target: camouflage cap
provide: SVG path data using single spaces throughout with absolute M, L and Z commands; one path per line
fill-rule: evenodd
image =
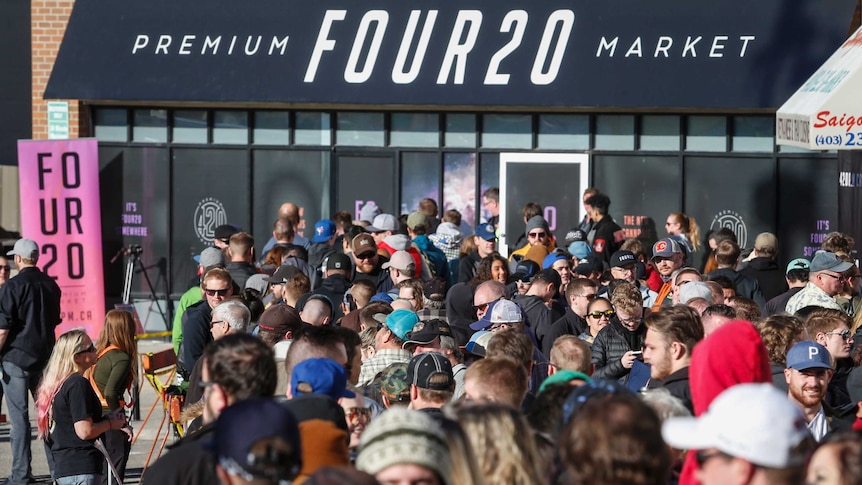
M 388 366 L 379 374 L 381 393 L 391 401 L 405 402 L 410 400 L 410 391 L 407 376 L 408 363 L 395 363 Z

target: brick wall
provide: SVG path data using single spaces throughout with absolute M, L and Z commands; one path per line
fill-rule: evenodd
M 74 0 L 31 0 L 31 43 L 32 65 L 32 135 L 34 139 L 47 139 L 47 102 L 42 98 L 46 87 L 74 4 Z M 81 103 L 75 100 L 67 100 L 69 104 L 70 127 L 70 138 L 89 136 L 87 132 L 88 123 L 86 110 L 81 110 Z

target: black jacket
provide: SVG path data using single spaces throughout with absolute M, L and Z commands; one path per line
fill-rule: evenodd
M 225 269 L 229 272 L 234 283 L 238 286 L 240 290 L 244 289 L 246 281 L 253 275 L 258 273 L 256 267 L 249 263 L 245 262 L 227 262 L 225 265 Z
M 345 294 L 352 284 L 343 274 L 334 274 L 333 275 L 323 279 L 319 287 L 312 292 L 314 294 L 321 294 L 327 296 L 333 304 L 333 315 L 332 322 L 337 321 L 344 316 L 341 307 L 341 303 Z
M 211 313 L 211 309 L 206 299 L 193 305 L 188 308 L 183 316 L 183 340 L 181 344 L 181 349 L 180 356 L 178 360 L 178 368 L 186 376 L 190 374 L 198 358 L 201 356 L 206 345 L 214 339 L 210 331 Z
M 786 291 L 788 288 L 785 277 L 785 273 L 775 260 L 771 258 L 759 257 L 751 260 L 746 267 L 740 270 L 739 274 L 756 279 L 759 283 L 764 300 L 768 301 Z
M 662 380 L 651 380 L 648 386 L 650 389 L 659 388 L 664 388 L 668 390 L 671 395 L 681 400 L 688 410 L 694 414 L 693 406 L 689 381 L 689 366 L 672 373 Z
M 804 286 L 791 288 L 787 291 L 769 300 L 765 306 L 763 315 L 768 316 L 783 312 L 785 311 L 789 299 L 804 288 Z
M 461 258 L 458 265 L 459 269 L 459 273 L 457 282 L 462 283 L 469 283 L 475 276 L 477 268 L 481 260 L 478 251 L 473 251 Z
M 548 330 L 543 337 L 543 343 L 547 346 L 547 351 L 543 350 L 545 357 L 550 359 L 550 351 L 557 338 L 566 335 L 570 335 L 579 336 L 588 329 L 586 321 L 580 317 L 569 308 L 566 308 L 564 315 L 552 323 Z
M 525 295 L 518 294 L 513 297 L 512 301 L 519 305 L 523 310 L 527 320 L 526 330 L 533 340 L 537 348 L 547 357 L 553 344 L 553 337 L 550 332 L 553 323 L 555 319 L 550 308 L 547 307 L 542 299 L 537 296 Z
M 602 263 L 605 269 L 609 267 L 610 260 L 610 256 L 618 250 L 624 238 L 622 229 L 613 219 L 610 215 L 606 215 L 599 221 L 594 223 L 592 230 L 587 236 L 592 246 L 593 252 Z
M 592 362 L 595 367 L 593 378 L 625 381 L 630 371 L 622 366 L 621 359 L 625 352 L 642 350 L 646 331 L 646 326 L 642 322 L 636 331 L 631 332 L 624 328 L 616 318 L 599 332 L 592 346 Z
M 712 279 L 717 276 L 723 276 L 732 280 L 736 287 L 736 294 L 754 300 L 761 309 L 765 307 L 766 301 L 763 296 L 758 280 L 749 276 L 744 275 L 729 268 L 720 268 L 707 274 L 708 279 Z
M 196 432 L 187 435 L 170 447 L 170 451 L 159 459 L 148 468 L 142 478 L 141 484 L 172 485 L 208 485 L 220 483 L 215 471 L 216 462 L 212 455 L 202 447 L 202 443 L 214 437 L 215 423 L 206 424 Z
M 8 330 L 7 338 L 0 352 L 0 358 L 28 371 L 41 371 L 52 353 L 55 342 L 55 327 L 61 323 L 60 312 L 61 290 L 54 280 L 36 267 L 21 268 L 16 277 L 9 279 L 0 292 L 0 329 Z

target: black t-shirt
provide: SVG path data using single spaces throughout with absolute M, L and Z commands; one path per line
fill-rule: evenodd
M 53 412 L 54 425 L 50 437 L 50 448 L 54 461 L 54 474 L 56 478 L 84 474 L 102 474 L 104 456 L 93 446 L 93 441 L 81 440 L 75 432 L 74 423 L 91 417 L 94 423 L 102 420 L 102 407 L 88 380 L 76 374 L 68 378 L 63 384 L 54 399 Z

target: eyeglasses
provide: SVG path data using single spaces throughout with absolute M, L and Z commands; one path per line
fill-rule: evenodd
M 203 289 L 206 294 L 206 295 L 212 297 L 217 295 L 221 297 L 225 297 L 230 290 L 231 289 L 228 288 L 224 289 Z
M 639 317 L 631 317 L 633 318 L 624 319 L 620 319 L 620 322 L 625 324 L 634 325 L 641 322 L 643 318 Z
M 595 294 L 589 294 L 573 295 L 577 297 L 582 297 L 589 301 L 595 300 L 598 296 L 598 295 L 594 293 Z
M 368 253 L 358 254 L 357 253 L 356 258 L 359 260 L 369 260 L 373 258 L 376 254 L 376 252 L 366 252 Z
M 529 233 L 528 236 L 530 238 L 541 238 L 546 237 L 547 233 L 543 231 L 541 232 Z
M 837 275 L 829 273 L 823 272 L 822 275 L 828 276 L 834 279 L 841 279 L 842 277 L 841 275 Z
M 715 451 L 710 453 L 705 451 L 699 451 L 695 453 L 695 458 L 699 468 L 702 468 L 706 462 L 713 458 L 722 456 L 725 457 L 729 457 L 726 453 L 719 451 Z
M 0 265 L 0 270 L 5 271 L 9 271 L 11 270 L 11 266 L 9 265 Z
M 473 308 L 474 312 L 482 311 L 486 311 L 490 303 L 496 302 L 497 301 L 501 299 L 503 297 L 500 297 L 496 299 L 489 302 L 483 303 L 484 304 L 474 305 Z
M 850 330 L 844 330 L 840 332 L 831 331 L 833 332 L 825 332 L 826 335 L 838 335 L 840 336 L 842 340 L 848 340 L 851 338 L 851 334 Z
M 91 343 L 91 345 L 87 348 L 83 350 L 76 352 L 75 355 L 79 355 L 85 353 L 94 353 L 96 350 L 95 346 Z
M 370 420 L 372 412 L 370 407 L 353 407 L 348 409 L 347 418 L 350 424 L 354 425 L 363 424 L 367 424 Z
M 211 328 L 217 324 L 220 324 L 226 322 L 223 320 L 217 320 L 215 321 L 211 321 L 210 324 L 210 328 Z
M 599 319 L 604 316 L 608 319 L 614 318 L 613 317 L 615 316 L 615 312 L 612 310 L 607 310 L 603 311 L 595 311 L 588 314 L 588 316 L 589 316 L 595 319 Z

